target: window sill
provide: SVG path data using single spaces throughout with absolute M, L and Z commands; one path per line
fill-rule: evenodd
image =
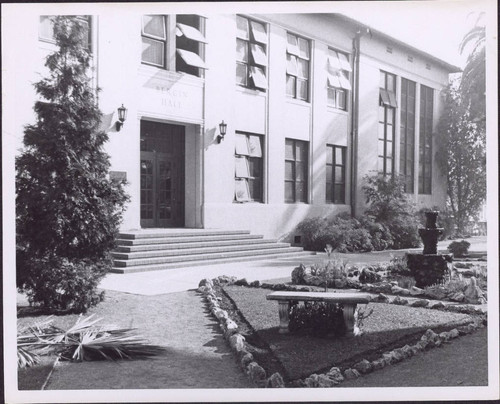
M 331 106 L 332 105 L 327 105 L 327 111 L 332 113 L 336 113 L 336 114 L 348 116 L 349 114 L 350 113 L 346 110 L 344 110 Z
M 239 93 L 247 94 L 255 96 L 266 97 L 267 93 L 267 92 L 262 90 L 241 86 L 237 84 L 236 85 L 236 91 L 241 92 Z
M 287 103 L 295 105 L 298 105 L 306 107 L 311 108 L 311 103 L 308 101 L 306 101 L 289 97 L 288 95 L 287 98 Z
M 262 205 L 265 203 L 261 201 L 233 201 L 233 204 L 244 205 L 242 204 L 247 204 Z

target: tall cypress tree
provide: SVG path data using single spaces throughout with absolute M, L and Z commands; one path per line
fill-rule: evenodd
M 85 310 L 89 305 L 96 302 L 96 285 L 111 265 L 110 252 L 114 245 L 114 241 L 128 197 L 124 190 L 124 182 L 109 178 L 110 160 L 102 148 L 108 139 L 107 134 L 99 129 L 101 115 L 96 102 L 96 90 L 90 84 L 90 53 L 85 44 L 87 30 L 80 20 L 73 16 L 56 16 L 54 20 L 54 32 L 57 50 L 47 57 L 45 65 L 49 71 L 47 76 L 35 84 L 35 88 L 41 99 L 35 103 L 36 122 L 24 128 L 24 148 L 20 156 L 16 158 L 16 187 L 17 285 L 34 302 L 61 309 Z

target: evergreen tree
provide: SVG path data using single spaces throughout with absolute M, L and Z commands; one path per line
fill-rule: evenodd
M 58 49 L 47 57 L 45 65 L 49 71 L 48 76 L 34 85 L 41 100 L 35 103 L 36 123 L 26 126 L 24 134 L 24 148 L 20 156 L 16 158 L 16 188 L 17 284 L 20 289 L 26 292 L 31 301 L 55 308 L 64 309 L 84 310 L 97 301 L 96 286 L 111 264 L 109 252 L 114 246 L 114 241 L 128 197 L 124 190 L 125 181 L 117 181 L 109 178 L 110 160 L 102 148 L 108 139 L 106 132 L 99 130 L 101 115 L 96 102 L 96 91 L 90 84 L 90 54 L 84 43 L 87 30 L 77 18 L 70 16 L 56 16 L 54 20 L 54 35 Z

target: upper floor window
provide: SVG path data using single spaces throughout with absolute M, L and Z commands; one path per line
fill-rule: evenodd
M 40 16 L 39 33 L 39 39 L 51 43 L 55 43 L 54 30 L 54 20 L 55 16 L 50 16 L 46 15 L 44 16 Z M 78 15 L 74 16 L 83 29 L 83 33 L 82 37 L 84 48 L 91 50 L 91 16 L 87 15 Z
M 328 51 L 328 67 L 327 94 L 328 105 L 341 110 L 347 110 L 348 95 L 351 88 L 349 77 L 352 70 L 348 57 L 346 54 L 330 49 Z
M 267 77 L 266 73 L 267 65 L 267 34 L 265 25 L 259 22 L 240 16 L 236 16 L 237 29 L 236 48 L 236 83 L 244 87 L 265 91 L 267 88 Z
M 420 99 L 420 121 L 419 144 L 419 168 L 418 191 L 419 194 L 431 194 L 432 190 L 431 184 L 432 176 L 432 150 L 433 112 L 433 102 L 434 90 L 421 84 Z
M 327 145 L 327 156 L 326 179 L 326 202 L 337 204 L 345 204 L 346 173 L 346 147 L 341 146 Z
M 303 202 L 307 203 L 308 189 L 308 142 L 291 139 L 285 139 L 285 202 L 290 203 Z
M 241 133 L 236 133 L 235 154 L 235 201 L 242 202 L 256 201 L 263 202 L 263 159 L 262 136 L 253 134 Z
M 414 183 L 414 163 L 415 141 L 415 115 L 416 83 L 402 77 L 401 81 L 400 122 L 400 173 L 404 178 L 404 188 L 406 193 L 413 193 Z
M 310 67 L 309 63 L 310 59 L 310 41 L 290 33 L 287 33 L 287 48 L 286 55 L 287 59 L 286 76 L 286 91 L 288 96 L 294 98 L 306 101 L 308 101 L 309 89 L 309 83 Z
M 173 15 L 169 16 L 159 15 L 144 15 L 142 18 L 142 55 L 141 57 L 142 63 L 197 76 L 201 75 L 200 69 L 207 69 L 203 59 L 204 53 L 204 45 L 206 41 L 202 33 L 203 29 L 203 19 L 196 15 Z M 167 49 L 175 49 L 175 53 L 170 52 L 171 58 L 167 58 Z
M 394 167 L 394 153 L 395 113 L 397 105 L 396 98 L 396 76 L 382 71 L 380 72 L 379 95 L 379 116 L 378 139 L 378 171 L 385 175 L 392 175 Z

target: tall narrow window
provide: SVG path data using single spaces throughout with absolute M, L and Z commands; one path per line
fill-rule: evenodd
M 267 77 L 266 73 L 267 65 L 267 34 L 265 25 L 259 22 L 254 21 L 241 16 L 236 16 L 237 27 L 236 50 L 237 61 L 236 64 L 236 83 L 244 87 L 265 91 L 267 88 Z
M 285 202 L 290 203 L 303 202 L 307 203 L 308 185 L 307 177 L 308 169 L 308 142 L 290 139 L 285 139 Z
M 54 16 L 44 15 L 46 16 L 40 16 L 39 33 L 39 39 L 46 42 L 55 43 L 54 30 Z M 82 41 L 85 48 L 91 50 L 91 17 L 88 15 L 78 15 L 74 16 L 82 27 L 83 28 Z
M 288 96 L 294 98 L 308 101 L 309 87 L 309 78 L 310 42 L 307 40 L 290 33 L 287 33 L 287 50 L 286 55 L 287 59 L 286 76 L 286 91 Z
M 345 204 L 346 172 L 345 173 L 346 165 L 346 147 L 330 145 L 327 145 L 326 183 L 326 203 Z
M 378 171 L 384 175 L 393 175 L 394 138 L 395 111 L 397 106 L 396 99 L 396 76 L 382 71 L 380 72 L 379 99 L 379 116 L 378 139 Z
M 236 133 L 235 156 L 235 202 L 263 201 L 263 164 L 262 137 L 258 135 L 242 133 Z
M 351 86 L 349 78 L 350 73 L 352 70 L 347 55 L 343 53 L 330 49 L 328 51 L 328 70 L 327 89 L 328 105 L 341 110 L 347 110 L 347 103 L 349 91 L 351 90 Z
M 167 37 L 166 24 L 166 17 L 161 15 L 144 15 L 142 18 L 142 61 L 143 63 L 161 67 L 166 67 L 166 60 L 165 56 L 166 52 Z
M 412 81 L 402 78 L 401 83 L 401 105 L 400 128 L 400 173 L 404 178 L 404 182 L 405 192 L 409 193 L 413 193 L 414 183 L 414 165 L 415 131 L 415 109 L 416 83 Z
M 425 86 L 421 84 L 420 99 L 420 121 L 419 144 L 419 179 L 418 190 L 419 194 L 431 194 L 432 162 L 432 143 L 433 109 L 433 89 Z
M 195 15 L 176 15 L 176 71 L 185 73 L 197 76 L 201 75 L 201 69 L 207 69 L 203 59 L 204 53 L 204 47 L 206 40 L 202 32 L 202 17 Z

